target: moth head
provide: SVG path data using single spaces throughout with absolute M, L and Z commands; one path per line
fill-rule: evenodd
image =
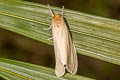
M 63 5 L 62 12 L 61 14 L 55 14 L 53 10 L 52 10 L 49 5 L 48 3 L 48 7 L 51 13 L 54 18 L 59 18 L 64 16 L 63 9 L 64 11 L 64 7 Z
M 59 14 L 55 14 L 53 18 L 55 22 L 56 21 L 60 21 L 61 19 L 61 15 Z

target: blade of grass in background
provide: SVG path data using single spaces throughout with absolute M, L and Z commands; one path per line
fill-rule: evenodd
M 55 76 L 54 71 L 53 69 L 47 68 L 44 67 L 31 64 L 18 61 L 12 60 L 1 58 L 0 61 L 0 76 L 6 78 L 4 79 L 13 80 L 95 80 L 93 79 L 92 79 L 85 77 L 75 75 L 73 76 L 69 74 L 67 74 L 63 77 L 59 78 Z

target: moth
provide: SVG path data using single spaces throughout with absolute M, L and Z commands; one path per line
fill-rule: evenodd
M 72 74 L 74 74 L 72 75 L 76 74 L 78 67 L 78 62 L 77 58 L 76 49 L 71 37 L 67 24 L 65 20 L 63 10 L 64 10 L 64 6 L 63 5 L 62 12 L 61 14 L 55 14 L 52 9 L 51 9 L 49 5 L 48 6 L 49 8 L 53 18 L 52 19 L 52 23 L 50 27 L 47 29 L 51 29 L 52 27 L 52 32 L 54 45 L 55 57 L 56 61 L 55 72 L 56 76 L 59 77 L 63 76 L 65 73 L 65 71 L 67 71 Z

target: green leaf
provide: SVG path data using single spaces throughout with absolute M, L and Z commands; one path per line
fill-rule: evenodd
M 31 64 L 18 61 L 8 59 L 0 58 L 0 76 L 3 77 L 8 80 L 94 80 L 89 78 L 76 75 L 73 75 L 73 76 L 69 74 L 67 74 L 63 77 L 60 78 L 56 77 L 55 73 L 54 75 L 54 70 L 52 69 L 40 66 Z
M 77 48 L 77 52 L 80 54 L 88 56 L 108 62 L 120 65 L 120 25 L 120 21 L 110 19 L 96 16 L 91 15 L 83 13 L 76 11 L 65 9 L 64 11 L 65 17 L 67 20 L 70 27 L 71 32 L 73 37 L 73 39 Z M 52 45 L 53 45 L 52 40 L 47 40 L 52 34 L 51 35 L 51 31 L 46 31 L 42 28 L 46 28 L 50 26 L 51 24 L 51 20 L 52 18 L 49 13 L 49 9 L 48 9 L 47 5 L 37 4 L 36 3 L 28 2 L 17 0 L 0 0 L 0 28 L 2 28 L 19 34 L 47 44 Z M 57 13 L 61 13 L 61 9 L 56 7 L 50 7 Z M 9 78 L 9 73 L 8 76 Z
M 75 42 L 77 48 L 77 52 L 80 54 L 86 55 L 98 59 L 112 63 L 120 65 L 120 54 L 119 56 L 120 50 L 120 21 L 110 19 L 101 17 L 99 17 L 83 13 L 71 10 L 65 9 L 64 12 L 66 18 L 70 27 L 70 29 L 72 33 L 74 42 Z M 50 26 L 52 17 L 50 16 L 48 7 L 45 5 L 28 2 L 19 1 L 7 0 L 0 0 L 0 27 L 10 31 L 12 31 L 25 36 L 48 44 L 53 45 L 52 41 L 51 40 L 47 40 L 51 35 L 51 31 L 44 31 L 46 30 L 42 29 Z M 61 10 L 60 8 L 52 7 L 52 8 L 56 13 L 59 12 L 60 14 Z

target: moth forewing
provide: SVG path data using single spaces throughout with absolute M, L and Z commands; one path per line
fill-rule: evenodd
M 70 51 L 71 51 L 69 55 L 68 53 L 68 64 L 67 65 L 69 66 L 66 67 L 67 71 L 73 74 L 73 75 L 76 74 L 78 66 L 77 56 L 75 46 L 73 42 L 71 40 L 70 42 Z
M 63 76 L 65 73 L 65 69 L 69 72 L 73 74 L 76 74 L 78 65 L 76 50 L 73 42 L 69 31 L 65 21 L 64 22 L 63 9 L 62 11 L 62 15 L 58 14 L 56 14 L 53 16 L 52 27 L 53 40 L 54 44 L 55 55 L 56 63 L 55 72 L 58 77 Z

